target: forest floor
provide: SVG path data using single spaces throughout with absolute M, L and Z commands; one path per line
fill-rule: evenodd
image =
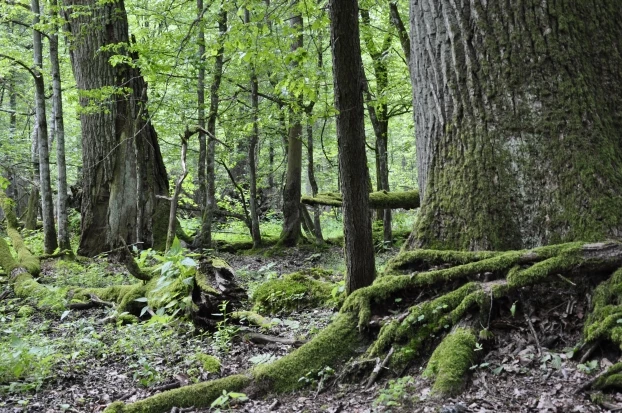
M 0 412 L 99 412 L 114 400 L 136 401 L 156 393 L 171 384 L 204 381 L 243 371 L 259 363 L 270 361 L 292 351 L 294 347 L 278 344 L 259 345 L 234 338 L 238 325 L 223 323 L 216 334 L 198 331 L 188 322 L 150 322 L 120 326 L 101 322 L 110 312 L 104 309 L 64 312 L 34 309 L 8 292 L 0 292 L 0 380 Z M 586 393 L 576 393 L 576 389 L 618 358 L 615 349 L 599 349 L 583 364 L 569 358 L 581 336 L 581 330 L 589 299 L 584 292 L 565 289 L 553 294 L 550 286 L 530 293 L 530 302 L 534 304 L 527 317 L 512 303 L 500 303 L 502 316 L 489 327 L 495 338 L 481 349 L 485 356 L 473 369 L 463 394 L 453 399 L 440 400 L 430 396 L 430 382 L 420 376 L 424 365 L 412 365 L 400 372 L 385 371 L 368 391 L 361 383 L 331 383 L 320 390 L 314 377 L 300 378 L 309 382 L 307 389 L 291 394 L 253 396 L 248 400 L 238 401 L 234 393 L 224 398 L 220 411 L 249 412 L 544 412 L 593 412 L 608 411 L 590 402 Z M 340 272 L 344 270 L 340 246 L 325 251 L 293 249 L 274 256 L 219 254 L 236 270 L 238 281 L 251 292 L 262 280 L 313 266 Z M 123 268 L 102 259 L 83 263 L 47 261 L 40 282 L 58 287 L 80 284 L 99 286 L 131 282 Z M 335 309 L 308 309 L 304 311 L 278 316 L 267 334 L 302 340 L 310 338 L 330 322 Z M 221 362 L 220 372 L 209 372 L 203 354 L 215 355 Z M 397 250 L 378 253 L 377 261 L 380 268 Z M 622 402 L 622 394 L 612 394 L 613 402 Z M 215 409 L 183 410 L 190 412 L 219 411 Z M 23 378 L 12 382 L 10 376 Z

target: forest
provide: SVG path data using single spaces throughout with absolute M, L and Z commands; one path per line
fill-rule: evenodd
M 516 0 L 507 2 L 435 0 L 0 0 L 0 275 L 0 412 L 180 413 L 185 412 L 613 412 L 622 410 L 622 24 L 622 8 L 617 0 Z

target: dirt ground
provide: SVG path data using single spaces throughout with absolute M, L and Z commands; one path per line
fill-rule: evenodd
M 609 394 L 608 410 L 590 401 L 590 395 L 576 390 L 596 374 L 617 360 L 620 351 L 598 347 L 583 364 L 571 358 L 580 340 L 584 315 L 587 311 L 588 295 L 582 291 L 568 292 L 567 287 L 557 292 L 547 289 L 524 292 L 528 298 L 518 296 L 516 301 L 495 303 L 494 321 L 489 327 L 495 338 L 482 343 L 480 360 L 473 367 L 462 394 L 456 398 L 441 400 L 430 394 L 431 383 L 420 376 L 426 365 L 412 365 L 403 371 L 384 370 L 370 389 L 365 389 L 366 376 L 358 382 L 336 381 L 329 376 L 321 383 L 314 377 L 308 377 L 309 385 L 304 390 L 291 394 L 269 395 L 251 395 L 244 401 L 230 400 L 222 406 L 211 409 L 183 409 L 184 412 L 230 411 L 235 412 L 444 412 L 596 412 L 613 411 L 622 405 L 622 394 Z M 258 363 L 276 359 L 292 351 L 294 347 L 280 344 L 257 345 L 241 339 L 216 340 L 211 333 L 197 331 L 188 323 L 119 326 L 99 323 L 107 314 L 103 308 L 78 312 L 74 311 L 62 318 L 55 312 L 37 311 L 14 328 L 27 329 L 38 336 L 35 340 L 62 351 L 65 357 L 53 364 L 37 390 L 14 392 L 4 382 L 0 394 L 0 412 L 100 412 L 114 400 L 136 401 L 157 393 L 167 386 L 212 379 L 243 371 Z M 220 254 L 235 268 L 241 284 L 252 290 L 261 280 L 309 267 L 320 267 L 343 272 L 341 248 L 335 247 L 321 254 L 313 251 L 295 250 L 271 257 L 247 255 Z M 275 316 L 275 325 L 267 334 L 287 338 L 308 339 L 328 324 L 335 311 L 330 309 L 307 309 L 300 312 Z M 22 304 L 9 293 L 0 304 L 0 318 L 13 321 Z M 213 354 L 220 359 L 222 367 L 219 373 L 208 372 L 201 367 L 196 354 Z M 394 251 L 377 256 L 380 266 Z M 24 332 L 8 331 L 0 324 L 0 334 L 19 334 Z M 339 376 L 341 366 L 328 366 L 335 370 L 334 377 Z M 48 277 L 55 277 L 53 270 L 48 268 Z M 120 270 L 111 266 L 111 273 Z

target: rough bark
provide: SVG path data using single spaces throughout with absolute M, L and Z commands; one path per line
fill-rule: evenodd
M 249 210 L 251 221 L 251 234 L 253 241 L 253 248 L 260 248 L 262 242 L 259 224 L 258 204 L 257 183 L 257 168 L 256 161 L 259 136 L 259 117 L 258 82 L 254 67 L 251 70 L 251 100 L 252 122 L 252 131 L 249 144 L 249 178 L 250 182 L 249 205 Z
M 221 2 L 220 9 L 218 16 L 218 24 L 219 32 L 218 43 L 219 47 L 215 58 L 212 83 L 210 87 L 210 107 L 207 122 L 207 143 L 206 166 L 206 176 L 207 180 L 206 191 L 206 203 L 201 232 L 197 240 L 204 248 L 210 248 L 212 245 L 212 224 L 217 205 L 215 197 L 215 174 L 216 124 L 220 99 L 219 92 L 223 71 L 224 39 L 227 29 L 227 13 L 223 6 L 223 2 Z
M 307 112 L 307 172 L 309 183 L 311 187 L 313 197 L 316 197 L 318 193 L 318 185 L 315 176 L 314 151 L 313 130 L 313 126 L 311 120 L 312 107 Z M 323 243 L 324 241 L 322 232 L 320 216 L 321 212 L 318 206 L 314 204 L 313 209 L 313 220 L 312 222 L 314 230 L 314 234 L 318 243 Z M 301 204 L 301 208 L 306 208 L 305 204 Z
M 129 44 L 127 14 L 122 0 L 103 3 L 92 0 L 86 2 L 70 0 L 66 2 L 68 22 L 72 36 L 71 60 L 83 110 L 81 114 L 83 162 L 82 224 L 79 255 L 95 255 L 117 245 L 121 237 L 127 244 L 141 242 L 143 247 L 164 248 L 167 224 L 168 202 L 157 199 L 156 195 L 168 195 L 168 181 L 155 130 L 148 119 L 146 84 L 138 68 L 122 63 L 112 66 L 109 61 L 113 52 L 100 50 L 104 46 Z M 127 49 L 122 46 L 114 54 L 128 54 Z M 132 60 L 137 56 L 128 55 Z
M 333 63 L 335 105 L 338 111 L 336 128 L 338 140 L 340 173 L 342 185 L 345 257 L 346 265 L 346 288 L 348 293 L 372 284 L 375 276 L 374 253 L 370 218 L 368 212 L 368 194 L 367 163 L 365 147 L 364 111 L 363 102 L 363 79 L 358 20 L 358 2 L 354 0 L 330 0 L 331 30 L 331 44 Z
M 287 167 L 286 180 L 283 195 L 283 228 L 279 244 L 289 247 L 296 245 L 300 236 L 301 230 L 300 202 L 301 190 L 302 156 L 302 139 L 303 131 L 300 114 L 290 108 L 290 125 L 288 133 L 287 152 Z M 290 19 L 290 26 L 297 32 L 292 41 L 291 50 L 294 52 L 303 46 L 303 20 L 300 14 L 293 14 Z M 294 12 L 297 13 L 296 9 L 298 0 L 292 0 L 291 4 Z M 291 67 L 296 68 L 299 64 L 293 59 Z M 300 97 L 298 103 L 302 103 Z
M 57 180 L 57 189 L 58 193 L 57 197 L 58 245 L 61 250 L 71 250 L 68 226 L 67 197 L 68 197 L 65 145 L 64 120 L 64 115 L 62 99 L 61 76 L 58 49 L 59 44 L 58 27 L 54 23 L 52 32 L 49 36 L 50 62 L 52 77 L 53 98 L 54 118 L 54 132 L 56 144 Z M 51 0 L 51 11 L 53 19 L 58 18 L 58 2 L 55 0 Z
M 620 237 L 622 233 L 622 173 L 622 152 L 618 131 L 622 129 L 622 53 L 617 44 L 622 35 L 622 10 L 617 1 L 563 3 L 526 0 L 507 2 L 488 2 L 486 7 L 478 3 L 443 0 L 432 2 L 411 0 L 412 74 L 420 190 L 423 196 L 422 210 L 408 245 L 460 249 L 514 249 L 579 239 L 588 241 Z
M 40 189 L 41 195 L 42 216 L 44 236 L 44 247 L 45 253 L 52 253 L 58 247 L 54 217 L 54 209 L 51 184 L 49 158 L 48 132 L 46 115 L 45 94 L 45 86 L 42 72 L 43 48 L 41 32 L 38 30 L 33 30 L 33 45 L 35 84 L 35 100 L 37 124 L 37 142 L 39 157 Z M 40 9 L 38 0 L 31 0 L 31 6 L 33 17 L 33 25 L 38 25 L 40 20 Z
M 197 102 L 198 126 L 203 129 L 206 129 L 205 108 L 205 50 L 205 37 L 204 22 L 202 21 L 204 4 L 202 0 L 197 0 L 197 18 L 201 20 L 198 25 L 197 43 L 198 47 L 197 54 L 198 63 L 197 84 Z M 196 196 L 197 197 L 199 206 L 205 215 L 207 198 L 206 167 L 206 154 L 207 148 L 206 139 L 206 135 L 203 131 L 199 131 L 199 153 L 197 169 L 198 189 Z

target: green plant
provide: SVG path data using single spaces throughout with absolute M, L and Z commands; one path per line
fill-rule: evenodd
M 380 391 L 378 397 L 374 400 L 373 405 L 376 407 L 394 407 L 411 404 L 414 401 L 410 395 L 414 390 L 414 380 L 412 376 L 406 376 L 404 377 L 389 381 L 388 386 L 381 390 Z
M 142 386 L 147 387 L 151 385 L 159 380 L 160 376 L 158 372 L 148 361 L 145 357 L 141 357 L 137 362 L 129 365 L 129 368 L 133 370 L 133 378 L 139 382 Z
M 248 398 L 245 393 L 232 392 L 228 392 L 225 390 L 223 390 L 222 394 L 215 400 L 210 405 L 211 409 L 216 408 L 215 412 L 221 412 L 220 408 L 228 408 L 231 404 L 244 402 L 248 400 Z
M 592 360 L 584 364 L 578 364 L 577 367 L 581 372 L 588 374 L 592 374 L 598 369 L 599 365 L 598 361 L 596 360 Z
M 225 300 L 219 304 L 219 309 L 220 313 L 213 315 L 222 316 L 222 320 L 217 323 L 216 330 L 212 337 L 212 344 L 214 348 L 225 354 L 229 352 L 232 342 L 233 337 L 237 334 L 240 328 L 228 324 L 227 306 L 229 302 Z

